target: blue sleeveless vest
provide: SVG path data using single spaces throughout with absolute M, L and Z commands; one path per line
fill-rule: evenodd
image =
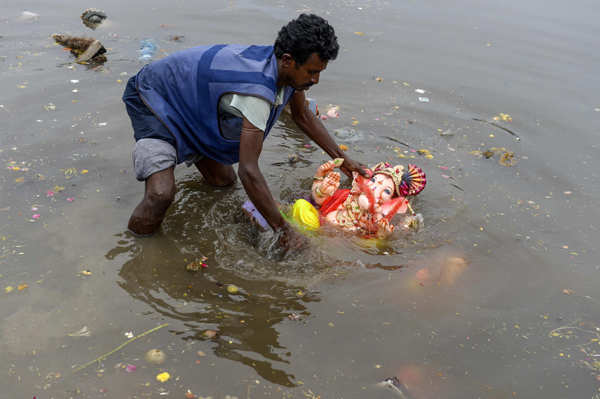
M 221 96 L 228 93 L 235 93 L 260 97 L 274 105 L 277 92 L 276 84 L 278 75 L 277 62 L 272 46 L 213 45 L 196 47 L 181 51 L 147 65 L 138 72 L 136 79 L 138 92 L 146 105 L 168 129 L 175 138 L 178 164 L 195 155 L 200 154 L 224 164 L 232 164 L 239 161 L 239 138 L 241 126 L 241 117 L 232 122 L 230 118 L 220 121 L 218 107 Z M 293 94 L 294 88 L 285 87 L 283 104 L 271 109 L 264 135 L 264 140 Z

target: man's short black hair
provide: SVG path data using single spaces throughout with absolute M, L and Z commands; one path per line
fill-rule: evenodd
M 312 53 L 317 53 L 319 57 L 322 61 L 334 60 L 338 56 L 339 47 L 333 27 L 324 19 L 314 14 L 301 14 L 298 18 L 291 21 L 285 26 L 282 27 L 274 44 L 274 51 L 277 58 L 281 58 L 284 53 L 289 53 L 299 66 L 304 64 Z

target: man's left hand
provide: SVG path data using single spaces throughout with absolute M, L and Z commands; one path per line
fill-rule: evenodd
M 340 168 L 344 174 L 345 174 L 352 179 L 352 172 L 355 171 L 364 177 L 369 177 L 367 170 L 367 166 L 353 160 L 348 157 L 344 157 L 344 162 Z

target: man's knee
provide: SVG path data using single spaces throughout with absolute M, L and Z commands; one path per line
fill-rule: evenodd
M 155 209 L 166 209 L 171 205 L 174 200 L 176 191 L 174 186 L 170 187 L 165 187 L 149 188 L 146 194 L 146 199 L 151 207 Z
M 237 177 L 233 169 L 232 168 L 227 171 L 221 176 L 213 177 L 212 181 L 210 183 L 215 186 L 222 187 L 226 187 L 235 184 Z
M 194 163 L 203 176 L 206 182 L 207 183 L 213 186 L 224 187 L 233 185 L 237 179 L 236 173 L 231 165 L 225 165 L 208 158 L 204 158 Z

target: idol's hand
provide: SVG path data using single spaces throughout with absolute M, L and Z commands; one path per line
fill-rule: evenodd
M 378 238 L 385 238 L 389 236 L 393 233 L 394 229 L 394 226 L 385 218 L 381 218 L 375 222 L 377 227 L 377 231 L 376 234 Z

